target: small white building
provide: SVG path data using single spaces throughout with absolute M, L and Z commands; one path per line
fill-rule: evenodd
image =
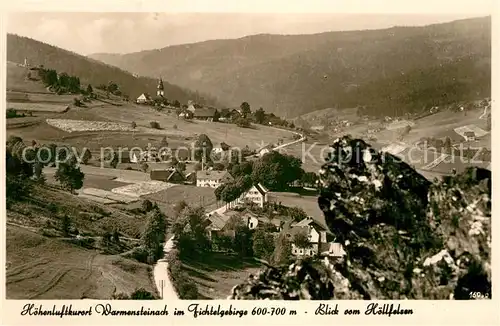
M 136 99 L 136 103 L 139 104 L 145 104 L 150 102 L 151 101 L 151 97 L 147 93 L 143 93 Z
M 252 202 L 256 204 L 260 207 L 264 207 L 264 203 L 267 203 L 269 199 L 268 196 L 269 190 L 260 183 L 254 185 L 240 196 L 237 201 L 240 203 L 248 202 Z
M 212 171 L 203 170 L 201 171 L 197 171 L 196 176 L 196 187 L 207 187 L 216 188 L 226 182 L 232 181 L 234 179 L 228 171 Z
M 268 144 L 270 145 L 266 145 L 258 149 L 257 150 L 257 155 L 261 157 L 270 152 L 274 149 L 273 148 L 272 144 Z

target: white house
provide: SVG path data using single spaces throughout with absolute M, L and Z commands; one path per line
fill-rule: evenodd
M 207 187 L 216 188 L 225 182 L 232 181 L 233 177 L 231 175 L 228 171 L 211 171 L 203 170 L 201 171 L 197 171 L 196 176 L 196 183 L 197 187 Z
M 141 104 L 145 104 L 151 101 L 151 97 L 146 93 L 143 93 L 136 99 L 136 103 Z
M 248 202 L 252 202 L 256 204 L 260 207 L 264 207 L 264 203 L 268 202 L 269 198 L 268 197 L 269 190 L 262 185 L 263 184 L 257 183 L 259 184 L 254 185 L 248 190 L 241 195 L 237 200 L 240 203 Z
M 311 218 L 307 218 L 297 223 L 292 225 L 284 231 L 286 237 L 292 241 L 292 255 L 297 256 L 309 256 L 320 255 L 332 257 L 342 257 L 345 253 L 341 244 L 328 241 L 326 228 L 321 225 Z M 293 243 L 293 238 L 300 233 L 307 234 L 310 245 L 307 247 L 299 247 Z
M 268 153 L 272 151 L 273 147 L 272 144 L 271 144 L 264 146 L 258 149 L 257 150 L 257 155 L 261 157 Z

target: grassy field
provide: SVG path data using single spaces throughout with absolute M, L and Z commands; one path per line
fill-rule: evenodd
M 23 226 L 41 230 L 47 230 L 53 233 L 60 234 L 60 219 L 62 215 L 66 215 L 70 217 L 71 221 L 71 225 L 81 233 L 95 234 L 99 235 L 106 229 L 116 229 L 121 232 L 124 236 L 134 238 L 140 233 L 145 222 L 145 217 L 141 215 L 131 214 L 116 208 L 96 203 L 48 186 L 35 188 L 29 201 L 22 202 L 13 204 L 8 211 L 7 220 Z
M 119 182 L 114 180 L 113 181 L 114 177 L 101 175 L 90 174 L 86 174 L 83 183 L 83 188 L 98 188 L 104 190 L 110 190 L 114 188 L 124 186 L 129 183 Z M 45 174 L 47 182 L 54 184 L 58 184 L 54 177 L 54 174 Z
M 288 207 L 299 207 L 303 209 L 308 215 L 317 221 L 322 225 L 325 226 L 325 220 L 323 212 L 321 211 L 317 202 L 317 196 L 302 196 L 298 194 L 294 193 L 286 193 L 274 192 L 269 195 L 270 201 L 274 201 Z
M 43 84 L 38 81 L 27 80 L 27 76 L 29 71 L 30 70 L 15 63 L 7 61 L 7 86 L 7 91 L 32 92 L 36 92 L 49 93 L 43 85 Z
M 196 206 L 200 205 L 205 207 L 216 204 L 216 200 L 213 188 L 205 187 L 199 187 L 187 185 L 176 185 L 176 186 L 156 193 L 143 196 L 144 199 L 148 199 L 157 203 L 165 214 L 171 217 L 175 215 L 174 208 L 175 204 L 183 200 L 190 206 Z
M 478 119 L 484 110 L 482 109 L 477 109 L 466 112 L 459 112 L 445 111 L 434 114 L 415 121 L 415 124 L 409 134 L 405 138 L 405 142 L 412 143 L 417 141 L 423 137 L 431 137 L 440 138 L 443 133 L 449 132 L 453 132 L 453 129 L 461 126 L 474 124 L 483 129 L 486 127 L 486 120 Z M 456 141 L 461 141 L 458 137 Z M 453 140 L 457 137 L 453 136 Z M 448 134 L 443 136 L 449 136 Z
M 52 93 L 34 93 L 14 91 L 9 91 L 6 93 L 7 101 L 10 102 L 14 102 L 23 103 L 27 102 L 38 103 L 57 104 L 64 105 L 69 105 L 73 103 L 75 97 L 78 97 L 78 95 L 65 94 L 59 95 Z
M 201 300 L 212 299 L 226 299 L 230 294 L 233 287 L 241 283 L 251 274 L 257 273 L 263 267 L 252 259 L 244 259 L 229 254 L 209 253 L 196 258 L 196 260 L 184 260 L 182 267 L 188 278 L 192 280 L 197 285 Z
M 114 293 L 131 293 L 137 288 L 142 287 L 154 293 L 155 289 L 150 277 L 149 266 L 116 256 L 99 254 L 95 251 L 86 249 L 58 240 L 48 238 L 19 227 L 8 225 L 6 232 L 6 295 L 7 299 L 80 299 L 84 298 L 99 299 L 110 299 Z
M 243 147 L 247 145 L 251 148 L 257 148 L 261 141 L 268 143 L 276 143 L 280 138 L 291 140 L 293 135 L 291 132 L 264 126 L 257 125 L 253 128 L 241 128 L 233 124 L 178 119 L 174 112 L 170 114 L 156 111 L 150 107 L 128 104 L 128 107 L 110 107 L 105 110 L 90 109 L 90 112 L 112 121 L 127 123 L 136 122 L 138 126 L 142 126 L 149 127 L 149 121 L 157 121 L 164 130 L 177 130 L 192 135 L 207 134 L 215 146 L 224 141 L 231 146 L 236 146 Z
M 66 112 L 69 108 L 67 104 L 40 103 L 24 103 L 8 102 L 6 106 L 10 108 L 14 109 L 18 111 L 33 112 L 46 112 L 61 113 Z

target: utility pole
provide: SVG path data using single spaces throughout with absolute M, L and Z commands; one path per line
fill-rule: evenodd
M 161 296 L 162 300 L 164 296 L 163 291 L 164 293 L 164 280 L 160 280 L 161 292 Z

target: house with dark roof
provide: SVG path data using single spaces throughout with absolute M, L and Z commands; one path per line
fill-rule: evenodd
M 464 132 L 464 137 L 465 137 L 467 141 L 475 141 L 476 139 L 475 133 L 472 131 L 466 131 L 468 132 Z
M 201 170 L 196 172 L 196 183 L 197 187 L 208 187 L 215 188 L 219 187 L 223 183 L 231 181 L 234 179 L 228 171 Z
M 166 182 L 180 184 L 184 183 L 185 179 L 186 179 L 184 175 L 181 171 L 176 168 L 170 168 L 172 169 L 155 170 L 151 170 L 150 172 L 150 176 L 151 180 L 154 180 Z
M 217 110 L 213 108 L 203 107 L 201 108 L 196 108 L 193 115 L 193 118 L 199 120 L 213 121 Z

